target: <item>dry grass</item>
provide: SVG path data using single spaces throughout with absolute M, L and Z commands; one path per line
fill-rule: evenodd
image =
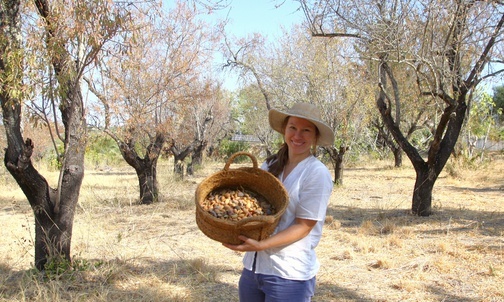
M 315 301 L 504 301 L 504 159 L 500 158 L 476 169 L 452 166 L 441 174 L 433 192 L 435 212 L 431 217 L 416 217 L 409 214 L 415 172 L 407 163 L 400 169 L 392 169 L 388 163 L 377 162 L 345 170 L 344 186 L 334 187 L 322 241 L 317 248 L 322 267 L 317 277 L 318 283 Z M 162 163 L 159 170 L 163 202 L 147 206 L 135 205 L 138 193 L 136 176 L 130 168 L 115 168 L 109 171 L 88 171 L 81 191 L 81 199 L 75 220 L 72 249 L 78 270 L 64 274 L 52 280 L 46 280 L 32 270 L 33 254 L 33 219 L 29 205 L 9 174 L 0 168 L 0 217 L 2 224 L 0 235 L 0 301 L 237 301 L 237 283 L 241 269 L 241 255 L 205 237 L 198 229 L 194 221 L 193 204 L 194 188 L 204 177 L 221 169 L 225 163 L 215 163 L 199 171 L 196 177 L 177 182 L 170 178 L 171 166 Z M 57 173 L 44 173 L 52 183 L 57 177 Z

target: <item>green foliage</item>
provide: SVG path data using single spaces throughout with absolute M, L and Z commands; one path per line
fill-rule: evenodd
M 0 72 L 0 84 L 8 97 L 12 100 L 17 100 L 17 101 L 26 99 L 29 92 L 29 86 L 23 84 L 22 78 L 23 72 L 24 49 L 13 47 L 4 37 L 0 41 L 1 47 L 5 47 L 2 53 L 1 59 L 3 63 Z
M 503 119 L 504 107 L 504 85 L 502 85 L 493 88 L 493 102 L 495 105 L 496 112 L 500 112 L 500 116 L 501 120 Z
M 86 161 L 90 162 L 90 164 L 94 166 L 102 164 L 108 165 L 118 163 L 122 161 L 122 158 L 118 147 L 116 142 L 106 134 L 93 132 L 90 133 L 86 150 Z
M 470 119 L 468 124 L 469 130 L 471 134 L 479 138 L 488 136 L 489 138 L 498 140 L 498 129 L 496 123 L 498 119 L 497 117 L 502 115 L 502 109 L 495 110 L 497 107 L 494 101 L 491 96 L 484 92 L 480 97 L 473 102 L 470 111 Z
M 71 270 L 71 261 L 67 260 L 62 256 L 58 256 L 60 257 L 55 257 L 48 259 L 48 261 L 44 266 L 44 271 L 45 277 L 51 280 L 58 279 L 65 273 Z
M 432 133 L 428 128 L 424 127 L 413 132 L 410 137 L 409 140 L 412 145 L 419 150 L 428 150 L 431 142 Z
M 490 159 L 481 160 L 481 158 L 476 156 L 472 157 L 462 156 L 452 157 L 451 156 L 444 169 L 451 177 L 457 178 L 462 176 L 464 172 L 468 170 L 475 171 L 487 168 L 489 163 L 490 163 Z
M 58 255 L 48 259 L 47 263 L 44 266 L 43 274 L 45 279 L 51 280 L 55 280 L 64 279 L 73 280 L 73 273 L 76 272 L 89 270 L 92 266 L 90 262 L 82 259 L 75 259 L 71 261 L 67 259 L 62 255 Z M 99 263 L 94 266 L 102 265 Z
M 249 150 L 250 146 L 248 143 L 239 141 L 232 141 L 228 139 L 224 139 L 219 145 L 219 153 L 227 158 L 229 157 L 236 152 L 245 151 Z M 245 160 L 245 158 L 237 158 L 237 162 L 240 162 L 241 160 Z
M 111 165 L 121 163 L 123 160 L 116 142 L 108 136 L 102 133 L 95 132 L 91 132 L 88 138 L 88 142 L 86 149 L 85 159 L 87 164 L 94 166 L 101 165 Z M 44 152 L 42 152 L 40 160 L 47 165 L 48 169 L 54 171 L 60 169 L 62 165 L 61 158 L 58 158 L 58 154 L 64 154 L 64 146 L 62 142 L 57 145 L 58 151 L 57 155 L 53 147 L 47 146 Z
M 57 155 L 65 153 L 64 152 L 64 146 L 62 143 L 57 145 L 58 152 L 56 155 L 56 151 L 52 148 L 48 148 L 46 152 L 42 155 L 42 161 L 46 162 L 48 166 L 48 167 L 51 171 L 55 171 L 59 170 L 62 166 L 61 158 Z

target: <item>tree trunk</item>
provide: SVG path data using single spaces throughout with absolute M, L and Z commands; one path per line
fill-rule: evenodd
M 32 166 L 31 157 L 34 146 L 29 138 L 23 143 L 19 125 L 21 119 L 19 106 L 10 106 L 9 102 L 2 101 L 3 116 L 8 142 L 4 160 L 5 165 L 26 196 L 33 210 L 35 217 L 35 265 L 37 269 L 43 270 L 46 263 L 52 259 L 59 262 L 59 256 L 71 262 L 70 250 L 74 215 L 84 174 L 84 153 L 86 142 L 86 131 L 80 91 L 78 86 L 73 86 L 75 90 L 69 95 L 75 97 L 78 101 L 71 99 L 66 100 L 66 105 L 62 106 L 62 117 L 65 127 L 65 152 L 60 173 L 59 189 L 51 189 L 45 178 Z
M 396 167 L 401 167 L 402 165 L 402 152 L 401 148 L 397 147 L 396 147 L 392 149 L 394 157 L 395 168 Z
M 175 156 L 174 157 L 174 173 L 177 179 L 182 180 L 184 177 L 184 167 L 185 165 L 183 160 L 181 160 Z
M 139 157 L 135 149 L 135 144 L 134 140 L 129 140 L 125 142 L 121 141 L 118 137 L 111 133 L 107 132 L 117 143 L 122 156 L 129 165 L 135 169 L 139 183 L 139 204 L 151 204 L 158 201 L 159 193 L 159 188 L 157 178 L 157 163 L 166 139 L 163 133 L 158 132 L 147 148 L 143 159 Z
M 343 181 L 344 161 L 344 155 L 348 149 L 348 147 L 340 146 L 339 152 L 338 152 L 336 160 L 335 169 L 335 183 L 339 185 L 343 185 Z
M 193 151 L 192 154 L 192 163 L 195 165 L 201 166 L 203 163 L 203 157 L 204 151 L 207 145 L 207 143 L 208 142 L 204 141 L 199 144 L 196 147 Z
M 159 194 L 159 190 L 157 180 L 157 174 L 156 163 L 149 162 L 144 165 L 142 165 L 142 169 L 136 171 L 139 182 L 140 194 L 140 199 L 139 204 L 151 204 L 158 201 Z
M 373 123 L 377 130 L 378 130 L 379 140 L 381 142 L 382 142 L 391 150 L 394 157 L 394 166 L 397 167 L 401 167 L 402 165 L 402 150 L 399 146 L 394 140 L 393 135 L 391 138 L 390 132 L 387 132 L 384 128 L 383 124 L 382 124 L 378 121 L 374 121 Z
M 170 147 L 170 149 L 174 157 L 174 172 L 175 176 L 181 179 L 183 179 L 184 175 L 184 161 L 187 156 L 192 152 L 194 148 L 194 144 L 185 147 L 184 149 L 180 150 L 180 148 L 176 146 L 175 140 L 172 140 L 172 144 Z
M 437 177 L 436 173 L 425 164 L 415 169 L 416 173 L 416 179 L 413 192 L 412 205 L 412 213 L 419 216 L 430 216 L 432 212 L 431 206 L 432 202 L 432 191 Z
M 194 167 L 197 166 L 201 166 L 203 162 L 203 157 L 204 151 L 207 145 L 207 141 L 203 141 L 196 145 L 191 155 L 191 161 L 187 167 L 187 174 L 189 175 L 193 175 L 194 173 Z
M 334 174 L 335 176 L 334 183 L 338 185 L 342 185 L 343 183 L 344 160 L 344 155 L 349 148 L 348 147 L 340 146 L 339 151 L 334 147 L 324 148 L 330 156 L 332 164 L 334 168 Z

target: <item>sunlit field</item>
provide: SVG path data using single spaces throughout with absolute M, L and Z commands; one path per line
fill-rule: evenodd
M 434 214 L 429 217 L 417 217 L 409 214 L 415 173 L 406 158 L 402 168 L 392 168 L 393 161 L 364 161 L 346 168 L 342 186 L 334 187 L 327 215 L 323 238 L 317 250 L 322 266 L 317 278 L 318 284 L 314 301 L 504 301 L 504 158 L 496 154 L 491 161 L 469 165 L 450 162 L 436 183 L 433 194 Z M 0 167 L 0 217 L 2 224 L 0 231 L 0 301 L 238 301 L 237 284 L 241 269 L 241 254 L 229 250 L 202 234 L 195 223 L 194 206 L 194 190 L 203 178 L 222 169 L 225 162 L 208 162 L 193 176 L 177 182 L 172 176 L 171 162 L 161 161 L 158 172 L 161 191 L 161 202 L 151 205 L 137 205 L 138 193 L 137 177 L 131 167 L 87 167 L 75 220 L 72 247 L 74 270 L 48 276 L 33 270 L 34 249 L 33 245 L 34 223 L 30 207 L 24 196 L 4 167 Z M 57 172 L 42 172 L 53 186 L 58 176 Z

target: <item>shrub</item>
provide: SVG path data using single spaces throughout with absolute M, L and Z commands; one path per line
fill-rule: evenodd
M 233 141 L 226 139 L 220 143 L 219 148 L 219 154 L 220 154 L 225 157 L 228 158 L 233 154 L 237 152 L 243 151 L 247 151 L 250 149 L 250 145 L 248 143 L 241 141 Z M 238 162 L 242 161 L 247 159 L 239 157 L 238 159 L 237 157 L 237 162 Z

